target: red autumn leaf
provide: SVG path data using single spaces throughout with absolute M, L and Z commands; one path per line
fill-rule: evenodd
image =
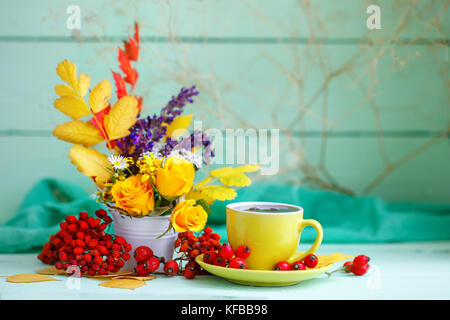
M 139 27 L 137 23 L 135 23 L 135 32 L 134 37 L 137 43 L 139 44 L 140 40 L 139 31 Z
M 104 139 L 107 139 L 106 134 L 106 132 L 103 121 L 105 116 L 109 113 L 110 109 L 110 108 L 109 104 L 108 107 L 105 108 L 99 112 L 94 114 L 94 117 L 90 119 L 90 121 L 99 131 L 101 135 Z
M 126 54 L 128 56 L 129 60 L 136 61 L 138 60 L 139 52 L 139 48 L 138 44 L 133 38 L 129 37 L 129 41 L 123 41 Z
M 116 91 L 117 99 L 119 99 L 127 95 L 127 90 L 125 84 L 125 82 L 123 78 L 119 73 L 114 73 L 116 72 L 112 71 L 116 87 Z
M 138 106 L 139 114 L 142 108 L 143 97 L 135 96 L 136 100 L 137 98 L 138 103 L 137 108 Z
M 132 67 L 127 55 L 126 55 L 124 51 L 119 47 L 119 52 L 118 59 L 120 64 L 120 68 L 125 75 L 125 82 L 130 83 L 133 89 L 135 85 L 138 77 L 138 75 L 137 71 L 133 68 Z

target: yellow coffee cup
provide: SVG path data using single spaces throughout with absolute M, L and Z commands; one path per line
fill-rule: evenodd
M 301 260 L 307 255 L 315 252 L 321 244 L 323 236 L 323 231 L 320 223 L 315 220 L 309 219 L 303 219 L 303 208 L 288 204 L 268 202 L 241 202 L 227 205 L 226 210 L 226 221 L 228 241 L 234 249 L 242 245 L 250 246 L 251 252 L 250 256 L 246 260 L 248 269 L 261 270 L 273 270 L 277 262 L 286 261 L 290 263 Z M 311 226 L 316 230 L 317 234 L 315 241 L 309 250 L 301 254 L 297 254 L 297 249 L 300 239 L 302 230 L 307 226 Z

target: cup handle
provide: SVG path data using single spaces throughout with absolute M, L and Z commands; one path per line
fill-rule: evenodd
M 321 244 L 323 237 L 323 230 L 321 225 L 318 221 L 311 219 L 302 220 L 299 227 L 299 229 L 300 233 L 306 226 L 309 226 L 313 227 L 316 231 L 317 235 L 315 241 L 309 250 L 306 252 L 292 256 L 287 262 L 292 263 L 296 261 L 303 260 L 308 254 L 312 254 L 313 253 L 318 249 Z

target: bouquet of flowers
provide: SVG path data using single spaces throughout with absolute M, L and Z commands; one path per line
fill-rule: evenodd
M 124 42 L 124 48 L 119 48 L 118 58 L 122 74 L 113 71 L 117 100 L 113 105 L 111 101 L 112 86 L 109 80 L 104 79 L 90 90 L 90 77 L 82 72 L 78 77 L 76 64 L 65 60 L 58 64 L 56 71 L 61 80 L 66 83 L 55 86 L 55 90 L 58 97 L 53 105 L 72 120 L 56 126 L 53 133 L 57 138 L 74 144 L 70 150 L 69 157 L 80 172 L 91 178 L 98 188 L 97 196 L 99 201 L 123 215 L 138 217 L 151 216 L 170 215 L 170 224 L 167 230 L 173 228 L 179 232 L 203 230 L 210 211 L 210 205 L 216 200 L 231 200 L 237 195 L 234 188 L 251 185 L 251 181 L 245 173 L 260 169 L 257 165 L 246 165 L 235 168 L 229 167 L 212 170 L 206 178 L 195 184 L 194 180 L 197 172 L 204 165 L 208 165 L 214 154 L 211 141 L 205 132 L 197 131 L 188 134 L 187 129 L 192 121 L 193 115 L 182 115 L 186 106 L 194 102 L 194 98 L 199 94 L 195 86 L 184 88 L 161 109 L 160 113 L 145 117 L 141 116 L 143 98 L 132 94 L 139 76 L 134 63 L 138 60 L 140 44 L 138 24 L 135 24 L 135 35 Z M 93 147 L 104 141 L 108 155 L 102 153 Z M 90 119 L 80 120 L 86 117 Z

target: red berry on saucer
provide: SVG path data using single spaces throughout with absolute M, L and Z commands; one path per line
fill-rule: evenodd
M 300 271 L 301 270 L 305 270 L 306 268 L 305 263 L 304 265 L 303 261 L 297 261 L 293 263 L 291 267 L 293 269 L 291 270 L 296 270 Z
M 251 252 L 250 247 L 249 247 L 245 245 L 240 245 L 242 246 L 237 247 L 235 251 L 235 256 L 240 258 L 244 259 L 244 260 L 248 258 Z
M 237 257 L 233 257 L 229 262 L 229 268 L 240 269 L 245 269 L 247 268 L 245 260 L 241 258 Z
M 316 267 L 318 263 L 318 259 L 316 255 L 312 254 L 308 254 L 304 259 L 304 263 L 308 268 L 312 268 Z
M 288 262 L 284 261 L 280 262 L 275 265 L 275 270 L 280 271 L 286 271 L 291 270 L 291 266 Z
M 217 253 L 213 251 L 207 251 L 203 256 L 203 261 L 206 263 L 210 264 L 214 264 L 214 262 L 217 257 Z
M 233 257 L 234 253 L 232 247 L 227 243 L 225 241 L 220 249 L 219 254 L 224 260 L 229 260 Z

